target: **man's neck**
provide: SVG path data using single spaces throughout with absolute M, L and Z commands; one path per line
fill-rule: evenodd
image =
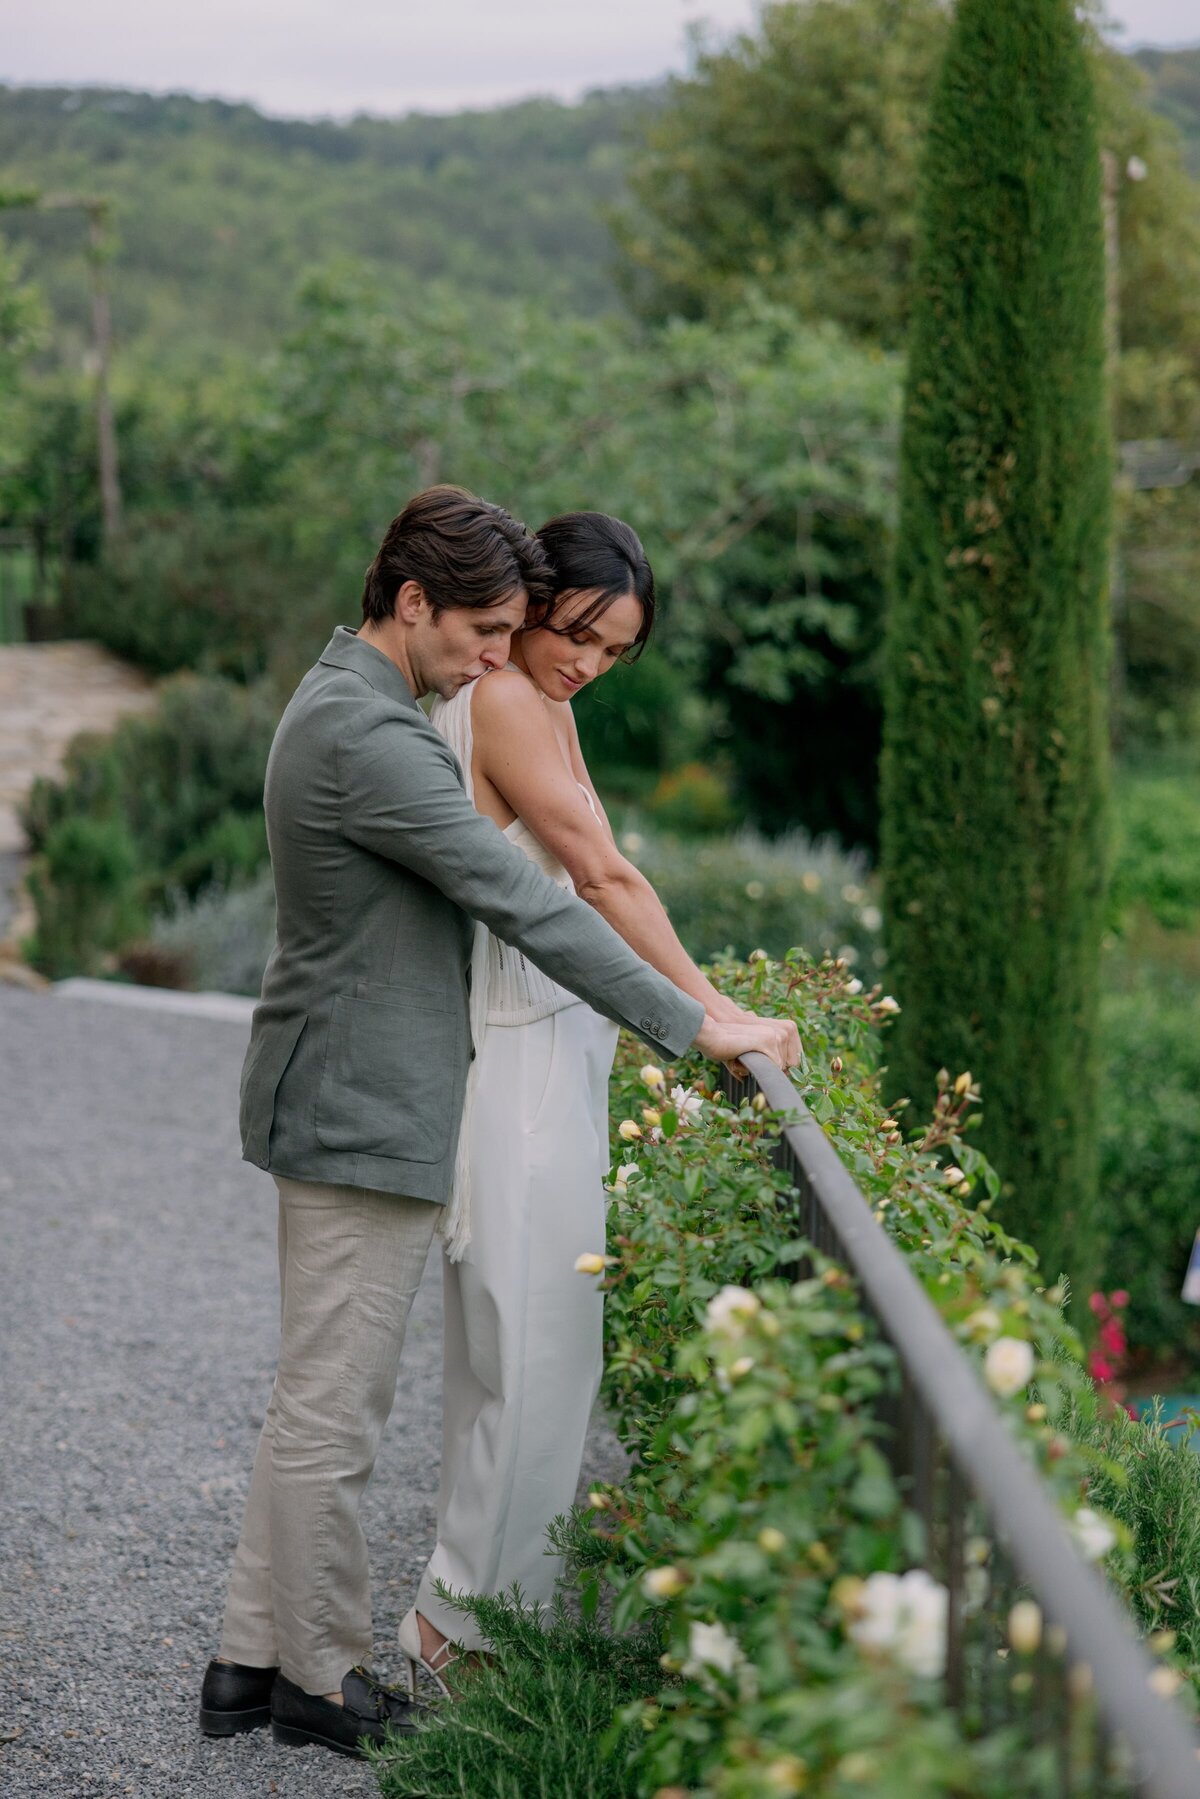
M 358 629 L 359 639 L 377 650 L 398 668 L 415 698 L 421 699 L 428 689 L 419 683 L 411 664 L 407 634 L 394 618 L 381 621 L 369 621 Z

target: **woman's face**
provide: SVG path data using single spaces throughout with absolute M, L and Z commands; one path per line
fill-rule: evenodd
M 529 626 L 514 641 L 514 655 L 541 691 L 551 700 L 567 700 L 610 668 L 620 655 L 634 645 L 642 626 L 643 608 L 633 591 L 618 597 L 586 626 L 572 632 L 572 621 L 584 618 L 599 596 L 597 590 L 576 590 L 558 597 L 553 614 L 554 630 Z

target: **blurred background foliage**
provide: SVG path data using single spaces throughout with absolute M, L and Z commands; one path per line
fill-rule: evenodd
M 825 947 L 852 953 L 868 986 L 885 966 L 870 862 L 876 848 L 882 620 L 892 547 L 895 466 L 921 133 L 947 20 L 939 0 L 789 0 L 764 6 L 754 33 L 723 44 L 698 42 L 689 76 L 651 89 L 595 93 L 574 107 L 540 100 L 480 113 L 334 123 L 268 119 L 246 106 L 112 90 L 0 89 L 0 594 L 21 590 L 30 605 L 0 604 L 0 636 L 92 636 L 169 681 L 158 716 L 76 749 L 65 781 L 30 801 L 39 966 L 253 988 L 271 915 L 258 810 L 263 758 L 282 700 L 338 622 L 355 622 L 363 570 L 388 520 L 415 488 L 441 478 L 471 485 L 530 521 L 582 504 L 626 515 L 645 538 L 665 602 L 653 650 L 579 699 L 580 728 L 599 783 L 693 949 Z M 1133 1339 L 1157 1356 L 1200 1349 L 1192 1316 L 1175 1298 L 1200 1206 L 1196 1145 L 1180 1113 L 1195 1115 L 1200 896 L 1200 51 L 1119 53 L 1095 41 L 1101 137 L 1116 170 L 1120 310 L 1115 427 L 1132 452 L 1119 490 L 1116 733 L 1118 834 L 1106 966 L 1105 1192 L 1113 1243 L 1105 1285 L 1130 1287 Z M 105 538 L 96 469 L 88 268 L 78 216 L 2 204 L 31 193 L 107 195 L 113 208 L 114 399 L 124 504 L 122 530 Z

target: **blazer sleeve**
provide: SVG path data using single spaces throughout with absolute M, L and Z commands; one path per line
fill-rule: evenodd
M 342 829 L 349 840 L 418 874 L 505 942 L 517 946 L 548 975 L 604 1015 L 635 1032 L 667 1058 L 681 1054 L 694 1040 L 704 1018 L 704 1007 L 644 962 L 593 908 L 560 888 L 509 842 L 494 823 L 480 815 L 466 797 L 458 762 L 448 746 L 418 709 L 385 707 L 378 703 L 362 710 L 336 750 Z

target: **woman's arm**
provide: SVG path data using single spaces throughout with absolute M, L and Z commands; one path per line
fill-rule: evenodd
M 721 1022 L 744 1018 L 744 1012 L 712 986 L 683 948 L 652 885 L 619 851 L 607 823 L 594 814 L 564 756 L 546 703 L 527 677 L 514 671 L 497 671 L 480 682 L 472 700 L 476 779 L 482 774 L 540 841 L 566 868 L 580 897 L 592 905 L 642 958 L 704 1006 L 709 1015 Z
M 600 796 L 593 783 L 582 752 L 576 720 L 571 706 L 567 703 L 562 708 L 566 715 L 571 765 L 576 778 L 587 790 L 591 796 L 595 809 L 609 836 L 615 841 L 615 835 Z

